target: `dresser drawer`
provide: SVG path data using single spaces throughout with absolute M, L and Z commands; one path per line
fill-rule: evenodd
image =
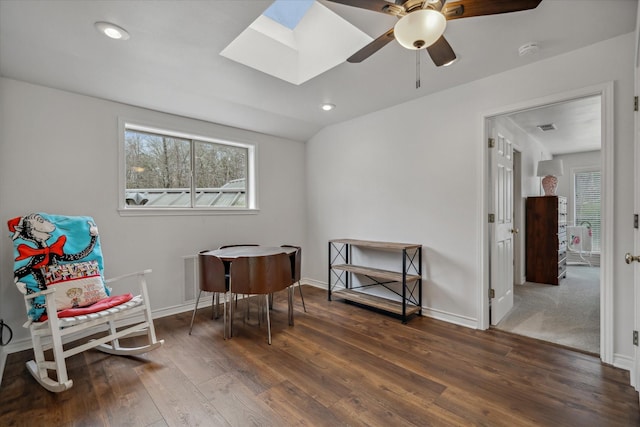
M 561 261 L 559 262 L 558 267 L 558 278 L 560 279 L 566 277 L 566 268 L 567 266 L 566 261 L 566 257 Z
M 561 263 L 562 261 L 566 261 L 567 256 L 567 252 L 566 247 L 565 248 L 561 248 L 558 252 L 558 263 Z

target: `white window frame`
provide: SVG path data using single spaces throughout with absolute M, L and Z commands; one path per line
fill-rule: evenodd
M 577 210 L 576 203 L 576 187 L 575 182 L 576 178 L 576 174 L 582 173 L 595 172 L 600 172 L 601 176 L 601 181 L 600 198 L 601 202 L 600 219 L 600 249 L 591 251 L 594 254 L 600 254 L 603 242 L 603 218 L 602 205 L 603 201 L 602 191 L 603 193 L 602 184 L 603 180 L 602 171 L 602 167 L 595 165 L 591 166 L 571 167 L 571 198 L 572 210 L 571 215 L 573 216 L 572 220 L 575 225 L 580 225 L 577 223 L 576 214 Z
M 211 135 L 199 134 L 183 130 L 173 125 L 164 126 L 150 123 L 145 121 L 119 118 L 118 122 L 119 144 L 118 205 L 118 211 L 121 216 L 205 215 L 216 214 L 254 214 L 258 212 L 257 181 L 257 148 L 254 143 L 246 141 L 232 140 Z M 247 168 L 246 189 L 247 207 L 217 207 L 201 206 L 176 208 L 172 207 L 141 207 L 126 204 L 126 169 L 125 130 L 132 130 L 151 133 L 173 137 L 244 148 L 247 149 Z

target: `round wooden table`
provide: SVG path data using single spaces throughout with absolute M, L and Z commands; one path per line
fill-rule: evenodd
M 297 249 L 293 247 L 261 246 L 232 246 L 224 248 L 208 251 L 203 253 L 203 255 L 207 255 L 216 256 L 226 262 L 230 262 L 239 257 L 249 257 L 273 255 L 280 253 L 285 253 L 289 255 L 294 254 Z
M 231 246 L 224 248 L 209 251 L 201 253 L 201 255 L 216 256 L 224 262 L 226 273 L 229 274 L 229 267 L 233 260 L 240 257 L 255 257 L 272 255 L 284 253 L 290 256 L 290 257 L 296 253 L 297 248 L 288 246 L 283 247 L 273 246 Z M 293 293 L 291 287 L 288 292 L 288 309 L 289 325 L 293 326 L 294 322 L 293 315 Z M 232 320 L 230 320 L 229 337 L 232 337 Z M 232 317 L 234 304 L 230 304 L 230 317 Z M 231 283 L 228 290 L 232 293 Z

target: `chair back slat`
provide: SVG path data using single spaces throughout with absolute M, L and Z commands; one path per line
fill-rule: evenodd
M 279 254 L 253 257 L 238 257 L 231 262 L 230 272 L 231 282 L 231 291 L 234 293 L 247 294 L 268 294 L 279 291 L 286 288 L 292 284 L 291 262 L 288 255 L 284 253 Z
M 219 257 L 200 253 L 198 256 L 199 275 L 198 279 L 200 290 L 208 292 L 219 292 L 223 293 L 227 291 L 227 288 L 225 276 L 225 269 L 223 261 Z
M 295 283 L 300 281 L 301 275 L 301 252 L 302 248 L 300 246 L 290 245 L 281 245 L 281 247 L 294 248 L 297 250 L 290 256 L 293 281 Z

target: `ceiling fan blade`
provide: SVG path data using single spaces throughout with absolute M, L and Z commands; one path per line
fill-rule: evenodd
M 347 62 L 352 63 L 358 63 L 362 61 L 375 53 L 390 42 L 395 39 L 394 34 L 393 28 L 388 31 L 374 40 L 347 59 Z
M 435 43 L 428 47 L 426 49 L 428 53 L 435 65 L 439 67 L 445 65 L 452 63 L 456 59 L 456 55 L 455 53 L 446 39 L 442 35 Z
M 532 9 L 536 8 L 543 0 L 493 0 L 489 1 L 485 0 L 460 0 L 462 1 L 447 2 L 442 9 L 442 12 L 448 20 L 478 16 L 515 12 Z
M 396 16 L 401 13 L 405 13 L 405 9 L 400 5 L 383 0 L 326 0 L 328 1 L 345 5 L 374 11 L 389 14 Z

